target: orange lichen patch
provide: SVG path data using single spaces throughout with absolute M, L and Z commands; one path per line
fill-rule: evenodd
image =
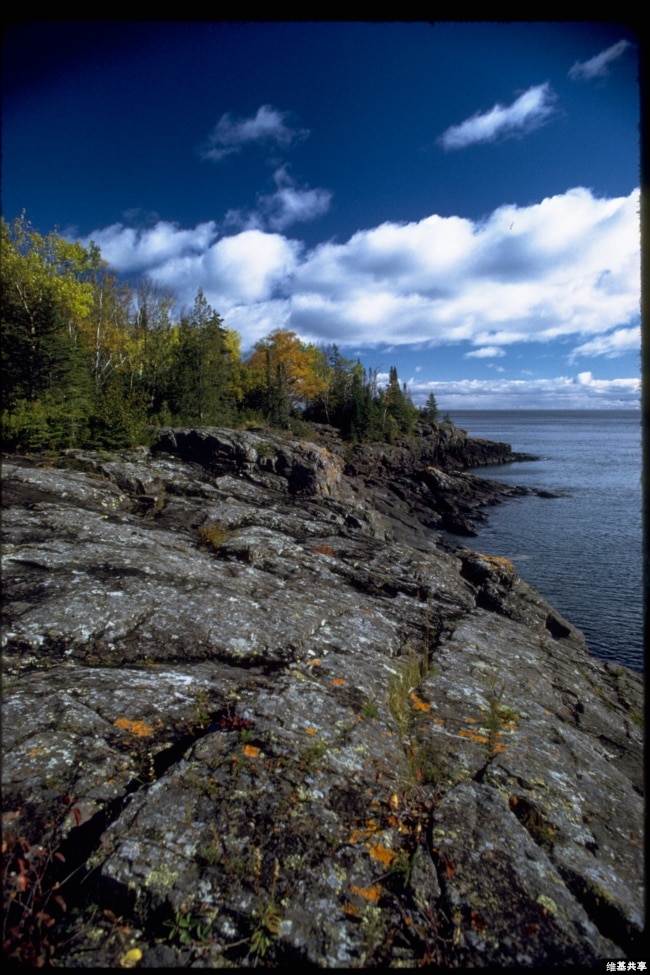
M 335 678 L 330 682 L 334 686 L 341 686 L 345 684 L 346 680 L 343 678 Z
M 350 884 L 350 890 L 356 895 L 368 901 L 376 903 L 380 898 L 383 889 L 378 884 L 368 888 L 360 887 L 354 884 Z
M 307 662 L 307 666 L 312 667 L 317 666 L 321 666 L 322 662 L 319 658 L 314 660 L 310 661 Z
M 260 748 L 249 744 L 245 744 L 243 750 L 245 755 L 250 758 L 257 758 L 260 753 Z
M 374 819 L 368 819 L 366 823 L 365 827 L 352 829 L 348 842 L 354 844 L 365 841 L 374 834 L 380 831 L 381 827 Z
M 29 750 L 29 757 L 36 757 L 37 755 L 46 754 L 47 750 L 44 748 L 36 746 Z
M 477 719 L 472 717 L 467 717 L 464 719 L 466 723 L 473 724 L 479 723 Z
M 154 733 L 155 728 L 146 724 L 142 721 L 134 721 L 124 718 L 118 718 L 114 723 L 116 727 L 126 731 L 135 736 L 140 737 L 149 737 Z
M 504 752 L 508 749 L 507 748 L 506 744 L 502 743 L 498 743 L 493 747 L 493 751 L 496 753 L 500 753 Z
M 313 735 L 317 733 L 316 729 L 312 727 L 309 727 L 305 729 L 305 733 L 311 735 Z
M 402 834 L 409 834 L 409 829 L 404 823 L 398 816 L 392 814 L 388 814 L 386 818 L 387 826 L 391 828 L 395 828 Z
M 479 734 L 472 729 L 460 729 L 458 733 L 460 737 L 462 737 L 477 743 L 485 744 L 489 744 L 490 739 L 487 737 Z
M 360 908 L 348 902 L 345 902 L 342 907 L 342 911 L 347 915 L 354 917 L 360 917 Z
M 488 563 L 493 571 L 500 569 L 504 570 L 508 575 L 513 576 L 515 575 L 515 569 L 513 564 L 508 558 L 497 556 L 491 556 L 481 555 L 481 558 Z
M 389 801 L 391 808 L 397 810 L 399 806 L 399 798 L 397 794 L 393 793 L 390 797 Z
M 412 702 L 414 708 L 421 711 L 427 712 L 431 710 L 431 705 L 423 700 L 417 695 L 415 691 L 412 691 L 409 696 Z
M 372 857 L 388 868 L 397 855 L 394 851 L 380 844 L 369 846 L 369 852 Z

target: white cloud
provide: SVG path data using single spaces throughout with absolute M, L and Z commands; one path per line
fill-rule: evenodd
M 295 223 L 315 220 L 329 210 L 332 194 L 329 190 L 321 188 L 298 187 L 288 172 L 288 167 L 284 165 L 276 170 L 273 177 L 276 187 L 275 191 L 269 194 L 259 194 L 256 210 L 229 210 L 224 221 L 224 226 L 239 229 L 262 229 L 266 227 L 274 231 L 281 231 Z
M 616 43 L 585 62 L 575 62 L 568 72 L 568 76 L 574 80 L 590 80 L 594 78 L 603 77 L 609 74 L 609 66 L 611 62 L 619 58 L 630 45 L 628 41 L 621 40 Z
M 578 356 L 598 356 L 603 355 L 610 358 L 632 351 L 641 350 L 641 332 L 640 327 L 618 329 L 611 333 L 599 336 L 592 340 L 576 347 L 571 354 L 569 361 L 573 362 Z
M 188 230 L 162 221 L 149 228 L 136 230 L 117 223 L 91 235 L 110 264 L 123 273 L 143 272 L 174 289 L 182 303 L 191 303 L 199 286 L 229 326 L 239 330 L 244 349 L 259 337 L 258 326 L 263 321 L 295 330 L 306 341 L 336 342 L 341 348 L 419 345 L 428 348 L 466 341 L 474 346 L 473 358 L 493 357 L 514 343 L 573 339 L 576 355 L 610 355 L 633 347 L 638 335 L 640 284 L 639 190 L 615 199 L 598 199 L 587 189 L 575 188 L 527 207 L 502 206 L 482 221 L 432 215 L 414 223 L 388 223 L 355 233 L 347 242 L 325 242 L 308 252 L 300 241 L 253 225 L 230 235 L 221 234 L 214 220 Z M 278 190 L 288 188 L 278 176 Z
M 293 128 L 287 124 L 289 112 L 281 112 L 269 105 L 261 105 L 254 117 L 235 119 L 228 113 L 224 113 L 208 137 L 206 143 L 199 148 L 199 153 L 203 158 L 218 162 L 230 155 L 240 152 L 245 146 L 258 143 L 271 144 L 286 150 L 309 136 L 309 130 Z
M 478 113 L 458 124 L 450 127 L 440 136 L 439 141 L 446 150 L 459 149 L 475 144 L 495 141 L 496 139 L 529 132 L 541 126 L 552 113 L 555 95 L 549 83 L 545 81 L 542 85 L 533 86 L 520 95 L 511 105 L 505 106 L 498 103 L 485 113 Z
M 506 354 L 502 349 L 495 346 L 486 346 L 464 354 L 464 358 L 491 358 L 504 356 Z
M 85 247 L 92 241 L 99 247 L 103 258 L 117 271 L 132 273 L 143 271 L 149 272 L 154 268 L 165 265 L 191 254 L 202 255 L 217 237 L 217 227 L 214 221 L 202 223 L 189 230 L 183 230 L 174 223 L 159 220 L 154 226 L 142 229 L 126 227 L 120 222 L 96 231 L 81 240 Z
M 409 391 L 416 405 L 423 405 L 430 392 L 434 393 L 440 411 L 478 409 L 550 409 L 600 409 L 619 408 L 630 409 L 639 407 L 640 391 L 639 379 L 634 377 L 608 380 L 596 380 L 590 371 L 573 377 L 565 376 L 543 379 L 510 380 L 493 377 L 487 380 L 465 380 L 422 383 L 409 383 Z

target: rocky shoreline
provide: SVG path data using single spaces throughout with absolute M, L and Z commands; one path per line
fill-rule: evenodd
M 444 544 L 442 532 L 470 537 L 487 508 L 524 490 L 468 475 L 466 468 L 523 459 L 501 444 L 472 440 L 449 424 L 430 424 L 409 444 L 347 447 L 325 426 L 310 441 L 266 430 L 161 430 L 155 446 L 111 455 L 75 451 L 58 458 L 3 458 L 3 852 L 5 899 L 4 954 L 23 965 L 46 963 L 67 967 L 353 967 L 438 965 L 448 967 L 596 965 L 606 959 L 643 958 L 643 678 L 589 656 L 582 635 L 501 559 Z

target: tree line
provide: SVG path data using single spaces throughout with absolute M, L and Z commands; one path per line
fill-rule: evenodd
M 257 342 L 249 354 L 242 356 L 240 335 L 227 327 L 199 289 L 192 306 L 175 315 L 175 294 L 145 279 L 133 285 L 118 279 L 94 244 L 85 247 L 54 232 L 44 236 L 35 231 L 23 216 L 1 224 L 1 437 L 6 450 L 56 450 L 74 447 L 117 448 L 150 442 L 152 432 L 161 425 L 232 426 L 259 423 L 285 428 L 307 420 L 332 424 L 348 441 L 393 440 L 410 433 L 418 416 L 435 419 L 438 410 L 432 393 L 424 410 L 417 410 L 393 366 L 386 386 L 378 386 L 377 373 L 342 355 L 335 344 L 326 348 L 302 342 L 294 332 L 279 328 Z

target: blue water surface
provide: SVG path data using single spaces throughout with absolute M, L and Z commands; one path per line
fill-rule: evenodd
M 471 436 L 506 442 L 516 451 L 539 455 L 539 461 L 476 469 L 474 473 L 494 480 L 547 490 L 562 496 L 551 499 L 528 496 L 488 509 L 488 525 L 481 526 L 473 547 L 488 554 L 510 557 L 520 576 L 537 588 L 549 602 L 584 633 L 591 653 L 641 672 L 644 668 L 642 611 L 641 411 L 619 410 L 581 411 L 453 411 L 450 418 Z

